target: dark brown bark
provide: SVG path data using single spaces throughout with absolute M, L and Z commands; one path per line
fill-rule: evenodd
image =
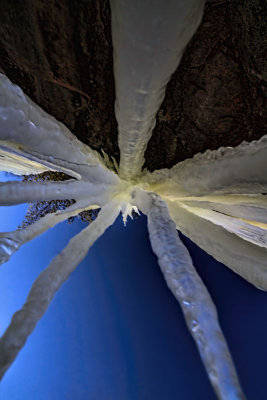
M 263 22 L 264 14 L 263 1 L 217 1 L 207 2 L 203 21 L 184 54 L 182 62 L 170 81 L 168 85 L 165 98 L 157 117 L 157 124 L 146 152 L 146 165 L 151 170 L 166 167 L 170 167 L 181 161 L 207 149 L 216 149 L 222 146 L 236 146 L 244 140 L 250 141 L 260 138 L 266 131 L 266 115 L 264 116 L 264 88 L 266 84 L 266 67 L 263 48 L 263 33 L 266 28 Z M 251 36 L 247 32 L 254 32 Z

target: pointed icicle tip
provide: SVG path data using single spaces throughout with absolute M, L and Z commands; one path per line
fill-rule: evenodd
M 127 202 L 120 204 L 120 212 L 121 210 L 123 221 L 125 227 L 127 222 L 127 218 L 129 215 L 132 220 L 133 218 L 132 214 L 133 212 L 133 211 L 140 215 L 139 211 L 137 207 L 129 203 L 125 203 Z
M 18 250 L 19 246 L 19 242 L 15 240 L 8 237 L 0 237 L 0 265 L 8 261 L 13 253 Z

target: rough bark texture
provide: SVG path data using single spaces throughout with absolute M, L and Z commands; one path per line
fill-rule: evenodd
M 263 22 L 264 16 L 263 0 L 238 1 L 216 1 L 207 3 L 202 23 L 185 52 L 181 63 L 168 85 L 165 99 L 158 114 L 156 127 L 146 153 L 146 163 L 149 170 L 172 166 L 176 163 L 208 149 L 216 149 L 222 146 L 236 146 L 244 140 L 250 141 L 260 138 L 264 133 L 264 69 L 263 32 L 266 27 Z
M 146 152 L 146 166 L 151 170 L 170 166 L 208 148 L 215 149 L 221 146 L 235 146 L 243 140 L 251 141 L 264 135 L 264 90 L 266 83 L 266 68 L 263 39 L 266 32 L 265 0 L 216 1 L 207 1 L 204 18 L 199 29 L 186 50 L 181 64 L 168 84 L 166 97 L 158 114 L 156 127 Z M 114 87 L 109 2 L 105 0 L 50 0 L 46 1 L 30 0 L 20 1 L 2 0 L 0 4 L 0 69 L 35 101 L 48 112 L 67 125 L 77 137 L 97 150 L 101 149 L 118 159 L 117 128 L 114 112 Z

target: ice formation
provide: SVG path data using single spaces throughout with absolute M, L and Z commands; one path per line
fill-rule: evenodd
M 197 28 L 202 17 L 204 0 L 186 0 L 155 1 L 141 0 L 134 1 L 111 0 L 116 96 L 115 109 L 119 132 L 120 162 L 118 174 L 111 169 L 104 158 L 81 142 L 62 124 L 46 113 L 26 96 L 18 86 L 12 84 L 5 75 L 0 75 L 0 168 L 18 174 L 36 173 L 51 170 L 67 173 L 72 179 L 62 182 L 9 182 L 0 184 L 0 205 L 11 205 L 34 200 L 75 199 L 75 203 L 64 210 L 48 215 L 24 229 L 0 234 L 0 262 L 4 263 L 25 243 L 61 221 L 96 206 L 102 208 L 96 220 L 71 240 L 67 247 L 50 264 L 35 281 L 22 309 L 15 313 L 8 328 L 0 340 L 0 377 L 4 375 L 39 320 L 45 312 L 55 293 L 83 258 L 93 243 L 115 219 L 122 211 L 124 222 L 133 210 L 140 210 L 148 215 L 148 227 L 152 247 L 158 258 L 160 267 L 169 287 L 181 305 L 189 331 L 194 338 L 211 383 L 219 399 L 244 399 L 228 348 L 219 325 L 215 307 L 203 283 L 195 270 L 188 252 L 180 240 L 176 228 L 180 230 L 216 259 L 222 262 L 260 289 L 267 290 L 267 230 L 266 203 L 267 181 L 265 170 L 267 155 L 267 136 L 251 143 L 244 143 L 235 148 L 225 148 L 200 154 L 171 168 L 150 173 L 142 170 L 145 150 L 155 124 L 156 113 L 163 99 L 167 82 L 179 63 L 183 50 Z

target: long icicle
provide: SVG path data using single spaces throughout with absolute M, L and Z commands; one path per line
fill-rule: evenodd
M 88 198 L 84 201 L 80 201 L 67 208 L 64 210 L 60 210 L 52 214 L 48 214 L 41 218 L 33 224 L 30 225 L 23 229 L 18 229 L 14 231 L 10 232 L 6 232 L 0 233 L 0 265 L 8 261 L 13 253 L 19 250 L 22 245 L 30 241 L 44 232 L 50 228 L 63 221 L 70 217 L 75 216 L 85 209 L 91 209 L 88 206 Z
M 177 228 L 201 248 L 217 260 L 231 269 L 253 285 L 262 290 L 267 290 L 267 249 L 244 240 L 238 236 L 228 231 L 223 227 L 216 224 L 192 212 L 193 210 L 189 208 L 183 207 L 181 203 L 177 202 L 168 201 L 168 199 L 163 199 L 165 200 L 172 219 L 175 223 Z
M 261 194 L 255 195 L 236 195 L 232 194 L 230 195 L 214 196 L 210 196 L 188 197 L 180 200 L 187 206 L 198 207 L 211 210 L 220 212 L 229 215 L 235 216 L 236 218 L 240 218 L 249 220 L 265 224 L 267 223 L 267 201 L 266 196 Z
M 201 208 L 197 207 L 187 207 L 186 209 L 190 212 L 215 224 L 222 227 L 229 232 L 233 233 L 240 238 L 260 247 L 267 248 L 267 224 L 260 226 L 254 225 L 255 221 L 250 221 L 251 223 L 244 220 L 215 211 Z M 260 223 L 257 224 L 261 225 Z
M 119 212 L 119 208 L 117 203 L 111 202 L 102 208 L 96 220 L 91 223 L 88 227 L 71 239 L 66 248 L 57 256 L 52 261 L 49 265 L 36 279 L 22 308 L 14 314 L 10 324 L 0 340 L 0 379 L 1 379 L 16 357 L 24 345 L 28 337 L 32 332 L 36 325 L 47 309 L 54 296 L 57 291 L 85 256 L 88 250 L 98 237 L 100 237 L 104 232 L 115 220 Z
M 92 204 L 95 204 L 95 199 L 97 196 L 99 200 L 111 185 L 98 185 L 88 182 L 72 180 L 67 181 L 49 182 L 19 182 L 13 181 L 0 183 L 0 206 L 12 205 L 37 201 L 62 200 L 76 198 L 94 197 Z
M 168 286 L 178 301 L 183 311 L 188 328 L 196 343 L 201 357 L 209 377 L 211 383 L 219 399 L 223 400 L 227 399 L 238 400 L 245 398 L 242 392 L 229 350 L 218 322 L 217 312 L 210 296 L 200 277 L 193 266 L 191 258 L 186 248 L 179 239 L 175 224 L 170 217 L 166 204 L 155 194 L 150 194 L 150 201 L 143 198 L 140 204 L 143 204 L 140 209 L 144 211 L 148 217 L 148 227 L 150 239 L 153 251 L 158 256 L 158 261 Z
M 67 127 L 43 110 L 28 97 L 18 86 L 13 84 L 6 76 L 0 73 L 0 169 L 2 164 L 6 165 L 9 171 L 18 172 L 16 162 L 13 163 L 12 158 L 18 161 L 24 165 L 19 174 L 29 173 L 36 173 L 42 166 L 49 170 L 61 171 L 71 176 L 79 179 L 82 177 L 93 182 L 112 182 L 116 183 L 118 179 L 114 173 L 108 169 L 104 160 L 97 152 L 77 139 L 77 137 L 70 132 Z M 32 166 L 33 170 L 27 171 L 27 160 L 28 162 L 28 167 Z M 4 154 L 5 161 L 1 155 L 1 148 Z
M 259 195 L 267 192 L 267 177 L 266 170 L 267 148 L 267 134 L 258 139 L 249 143 L 243 142 L 234 148 L 222 147 L 217 150 L 208 150 L 203 153 L 196 154 L 193 158 L 177 163 L 174 167 L 158 170 L 151 173 L 147 172 L 143 179 L 144 181 L 157 186 L 166 194 L 176 196 L 179 192 L 184 191 L 185 195 L 198 196 L 250 195 Z
M 4 75 L 0 73 L 0 122 L 0 141 L 5 141 L 12 147 L 17 144 L 17 148 L 28 149 L 31 154 L 39 154 L 45 159 L 45 154 L 52 160 L 62 160 L 68 160 L 67 162 L 74 163 L 79 170 L 79 164 L 99 165 L 100 161 L 97 152 L 91 149 L 78 140 L 76 136 L 71 133 L 66 126 L 44 111 L 25 94 L 23 92 L 20 87 L 14 84 Z M 80 161 L 78 165 L 77 160 Z
M 115 110 L 119 133 L 120 162 L 119 173 L 122 178 L 127 179 L 139 175 L 144 161 L 144 153 L 156 122 L 156 114 L 164 98 L 166 85 L 172 74 L 178 66 L 185 48 L 195 32 L 202 18 L 204 2 L 203 0 L 156 0 L 152 1 L 144 0 L 127 1 L 121 0 L 111 0 L 112 28 L 114 71 L 116 90 L 116 97 Z

